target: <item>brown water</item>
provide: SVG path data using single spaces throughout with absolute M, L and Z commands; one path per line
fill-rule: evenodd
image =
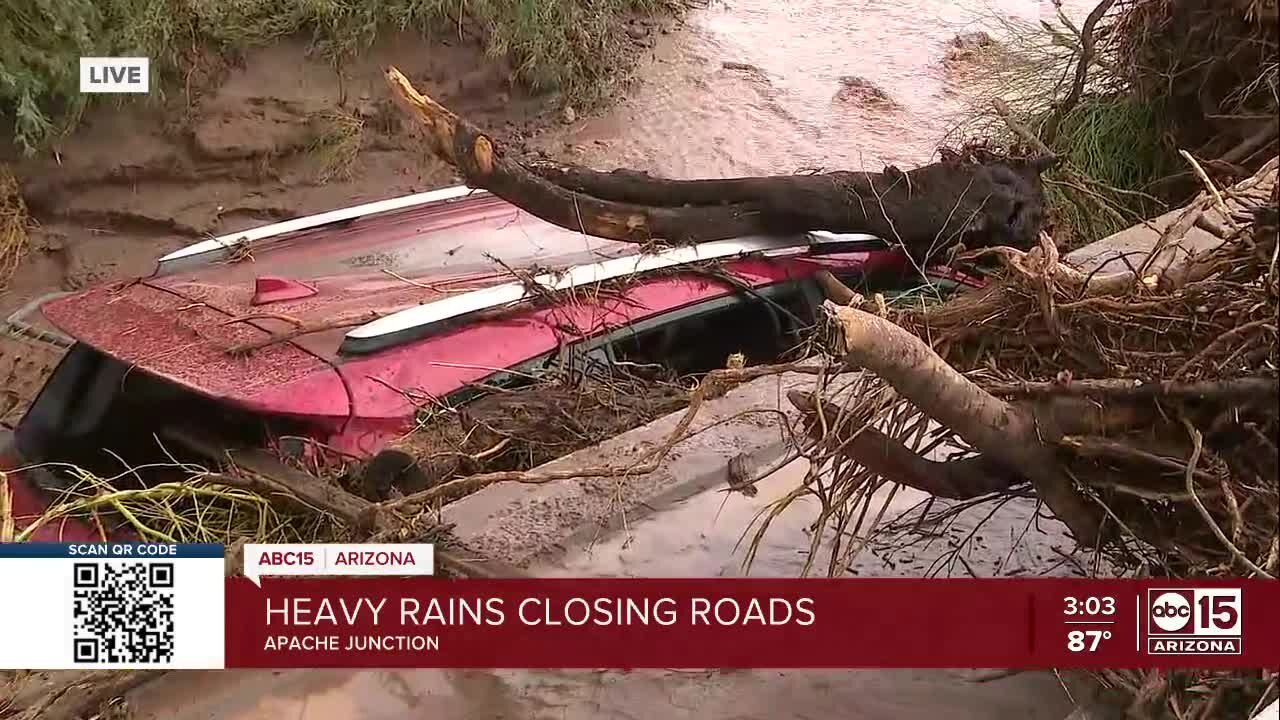
M 713 0 L 709 6 L 693 15 L 687 28 L 657 44 L 655 63 L 642 71 L 640 86 L 608 114 L 580 122 L 546 139 L 554 150 L 563 142 L 577 149 L 575 160 L 600 168 L 631 167 L 675 177 L 708 177 L 792 172 L 808 168 L 879 170 L 884 163 L 911 165 L 927 162 L 964 109 L 966 69 L 946 66 L 948 45 L 958 33 L 985 30 L 998 34 L 1001 19 L 1033 23 L 1056 16 L 1049 0 Z M 868 98 L 867 92 L 846 91 L 842 78 L 858 78 L 883 92 L 884 98 Z M 1078 21 L 1094 3 L 1090 0 L 1064 0 L 1064 10 Z

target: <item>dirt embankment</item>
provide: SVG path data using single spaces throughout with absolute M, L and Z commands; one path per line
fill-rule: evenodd
M 380 70 L 387 63 L 408 63 L 414 76 L 499 126 L 519 134 L 534 129 L 547 113 L 550 98 L 532 96 L 513 85 L 511 69 L 501 61 L 484 59 L 480 47 L 429 40 L 408 33 L 385 38 L 339 73 L 324 58 L 309 56 L 305 39 L 291 39 L 253 51 L 232 68 L 211 57 L 194 82 L 205 87 L 170 90 L 165 98 L 115 107 L 105 104 L 89 115 L 75 133 L 55 145 L 48 155 L 13 166 L 30 210 L 39 224 L 31 234 L 33 251 L 5 294 L 6 305 L 48 290 L 71 290 L 109 278 L 147 272 L 157 255 L 206 234 L 218 234 L 261 223 L 442 185 L 453 180 L 452 172 L 416 153 L 412 133 L 388 104 Z

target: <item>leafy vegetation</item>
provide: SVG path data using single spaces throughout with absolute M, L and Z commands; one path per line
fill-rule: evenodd
M 1066 161 L 1045 176 L 1057 238 L 1069 245 L 1092 240 L 1179 205 L 1203 188 L 1178 153 L 1192 151 L 1220 183 L 1256 172 L 1274 154 L 1275 126 L 1264 126 L 1279 104 L 1274 23 L 1249 0 L 1188 0 L 1172 3 L 1155 0 L 1118 0 L 1100 5 L 1102 13 L 1090 36 L 1093 42 L 1084 85 L 1073 93 L 1086 30 L 1059 11 L 1056 18 L 1030 23 L 994 15 L 986 18 L 997 39 L 984 45 L 976 55 L 982 71 L 971 78 L 973 106 L 958 128 L 961 142 L 976 137 L 993 146 L 1028 148 L 1027 135 L 1035 136 Z M 993 107 L 992 98 L 1000 98 L 1008 108 L 1007 114 Z
M 74 126 L 86 100 L 79 92 L 79 56 L 143 56 L 151 58 L 154 87 L 181 80 L 194 52 L 204 47 L 233 52 L 298 33 L 309 33 L 316 48 L 339 62 L 368 46 L 383 29 L 463 32 L 481 40 L 492 55 L 511 58 L 519 78 L 536 88 L 558 88 L 572 96 L 585 95 L 613 70 L 618 59 L 614 47 L 623 28 L 619 19 L 632 12 L 654 10 L 663 0 L 10 0 L 0 7 L 0 120 L 16 146 L 27 154 L 35 152 L 53 136 Z

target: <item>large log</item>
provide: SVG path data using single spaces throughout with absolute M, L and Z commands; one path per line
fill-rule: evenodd
M 684 244 L 756 234 L 775 235 L 817 230 L 845 233 L 869 233 L 901 246 L 921 265 L 932 262 L 958 242 L 969 248 L 1003 245 L 1026 248 L 1034 244 L 1042 224 L 1044 203 L 1040 175 L 1053 161 L 1049 158 L 1024 159 L 946 155 L 943 161 L 907 171 L 887 166 L 883 172 L 841 171 L 817 174 L 696 180 L 667 180 L 628 170 L 605 173 L 570 165 L 542 162 L 525 163 L 507 154 L 494 138 L 420 92 L 394 67 L 385 73 L 394 98 L 421 127 L 432 152 L 455 167 L 469 186 L 485 189 L 548 222 L 600 237 L 639 243 L 657 241 Z
M 1063 421 L 1051 413 L 1038 413 L 1010 404 L 985 391 L 948 364 L 918 337 L 886 319 L 851 307 L 839 307 L 828 301 L 828 310 L 840 326 L 847 353 L 845 363 L 853 368 L 865 368 L 882 378 L 923 413 L 953 431 L 988 460 L 993 468 L 1008 468 L 1028 479 L 1045 504 L 1084 546 L 1095 546 L 1102 538 L 1102 511 L 1080 492 L 1049 444 L 1064 433 Z M 947 479 L 954 483 L 959 478 L 954 473 Z M 968 472 L 965 479 L 971 479 L 978 473 Z M 989 487 L 968 495 L 989 492 Z

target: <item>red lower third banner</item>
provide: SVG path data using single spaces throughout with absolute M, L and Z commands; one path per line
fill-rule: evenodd
M 760 668 L 1039 668 L 1280 667 L 1280 583 L 1269 581 L 1208 582 L 1034 579 L 562 579 L 462 580 L 383 578 L 263 578 L 261 588 L 244 578 L 229 579 L 226 600 L 226 667 L 654 668 L 669 667 Z

